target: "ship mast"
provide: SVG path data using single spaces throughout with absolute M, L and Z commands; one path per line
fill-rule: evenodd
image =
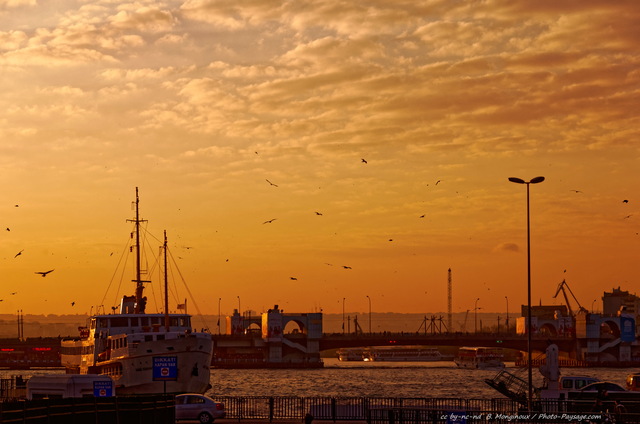
M 135 214 L 135 220 L 126 220 L 129 222 L 135 222 L 136 254 L 136 279 L 131 281 L 136 282 L 135 300 L 134 313 L 141 314 L 145 312 L 146 303 L 146 299 L 143 297 L 144 283 L 151 281 L 141 279 L 141 259 L 140 236 L 140 223 L 147 221 L 139 219 L 139 204 L 138 187 L 136 187 Z

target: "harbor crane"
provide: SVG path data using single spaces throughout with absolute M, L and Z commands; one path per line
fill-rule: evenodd
M 578 312 L 589 312 L 585 308 L 581 306 L 578 300 L 572 291 L 567 282 L 563 279 L 561 283 L 559 283 L 558 287 L 555 294 L 552 298 L 557 298 L 558 294 L 562 291 L 570 317 L 575 317 L 575 314 L 572 309 L 566 292 L 567 289 L 575 301 L 578 307 Z

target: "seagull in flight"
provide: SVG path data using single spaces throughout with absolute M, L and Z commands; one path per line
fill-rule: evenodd
M 271 219 L 263 222 L 263 224 L 271 223 L 277 219 L 278 218 L 273 218 L 275 219 Z
M 352 269 L 352 267 L 343 265 L 342 267 L 345 269 Z
M 323 214 L 319 212 L 316 211 L 315 214 L 319 216 L 322 216 Z
M 366 161 L 363 157 L 361 160 L 362 163 L 367 164 L 368 163 L 367 160 Z
M 24 249 L 20 251 L 13 257 L 15 258 L 21 255 L 24 250 Z
M 295 277 L 290 277 L 291 280 L 297 280 L 297 278 Z
M 44 272 L 35 272 L 35 274 L 39 274 L 43 277 L 44 277 L 48 276 L 46 275 L 54 271 L 54 269 L 49 270 Z
M 266 180 L 271 186 L 278 187 L 278 185 L 271 182 L 270 180 L 266 179 Z
M 625 199 L 621 202 L 626 203 L 630 202 L 626 199 Z
M 573 190 L 569 190 L 574 192 L 577 193 L 583 193 L 581 192 L 583 191 L 579 190 L 571 189 Z

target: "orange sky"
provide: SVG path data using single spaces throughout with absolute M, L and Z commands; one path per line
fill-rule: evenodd
M 634 1 L 384 1 L 145 1 L 0 0 L 0 197 L 1 239 L 0 313 L 83 313 L 102 303 L 108 308 L 118 301 L 117 280 L 103 300 L 130 232 L 135 186 L 140 187 L 141 213 L 158 239 L 166 228 L 172 252 L 201 312 L 215 314 L 220 297 L 222 313 L 231 313 L 240 296 L 242 308 L 262 312 L 276 303 L 288 311 L 343 311 L 367 312 L 369 295 L 374 312 L 446 312 L 447 268 L 453 269 L 453 312 L 478 308 L 493 311 L 516 310 L 526 301 L 526 189 L 506 179 L 544 176 L 547 181 L 531 187 L 533 302 L 561 303 L 553 298 L 557 285 L 565 278 L 584 307 L 599 307 L 602 293 L 616 287 L 635 292 L 640 275 L 639 81 L 640 2 Z M 133 293 L 127 275 L 118 295 Z M 56 269 L 44 279 L 33 272 Z

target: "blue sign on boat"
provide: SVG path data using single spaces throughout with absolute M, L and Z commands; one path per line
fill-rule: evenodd
M 113 381 L 94 381 L 93 384 L 94 397 L 113 397 Z
M 177 380 L 177 356 L 167 356 L 165 357 L 153 357 L 153 381 L 173 381 Z

